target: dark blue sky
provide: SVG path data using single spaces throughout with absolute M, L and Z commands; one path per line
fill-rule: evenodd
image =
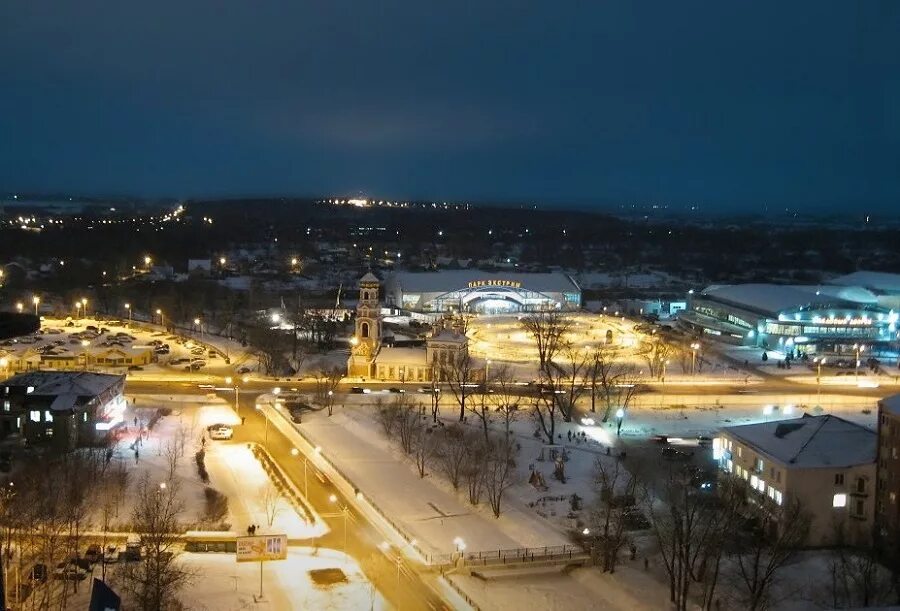
M 268 194 L 300 195 L 369 193 L 386 197 L 567 202 L 670 201 L 733 209 L 760 209 L 763 204 L 816 209 L 847 207 L 891 211 L 900 204 L 900 4 L 894 0 L 784 0 L 756 2 L 669 0 L 498 2 L 227 0 L 159 2 L 7 0 L 0 4 L 0 191 L 72 191 L 84 193 L 189 196 Z

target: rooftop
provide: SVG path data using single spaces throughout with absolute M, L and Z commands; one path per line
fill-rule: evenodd
M 489 281 L 503 281 L 503 283 L 520 283 L 518 288 L 540 292 L 571 292 L 580 291 L 580 287 L 567 275 L 563 273 L 486 272 L 475 269 L 445 270 L 433 272 L 395 272 L 386 281 L 393 286 L 398 285 L 403 292 L 447 292 L 469 287 L 470 282 Z M 509 286 L 505 284 L 497 284 L 498 287 Z
M 836 278 L 831 281 L 835 284 L 846 286 L 860 286 L 878 292 L 896 293 L 900 292 L 900 274 L 883 272 L 865 271 L 858 271 L 847 275 Z
M 829 307 L 854 309 L 869 305 L 877 305 L 877 297 L 869 290 L 856 286 L 807 285 L 807 286 L 751 283 L 732 285 L 712 285 L 702 291 L 701 296 L 739 307 L 744 307 L 774 317 L 780 312 L 801 308 L 822 308 Z
M 869 429 L 832 415 L 822 415 L 753 424 L 727 427 L 722 430 L 764 454 L 790 467 L 810 468 L 823 467 L 846 467 L 874 462 L 876 458 L 877 434 Z
M 884 398 L 879 401 L 880 407 L 893 415 L 900 416 L 900 394 L 895 394 Z
M 125 376 L 87 372 L 69 372 L 33 371 L 13 376 L 3 382 L 3 386 L 35 387 L 29 395 L 34 396 L 64 396 L 93 397 L 102 393 L 122 380 Z

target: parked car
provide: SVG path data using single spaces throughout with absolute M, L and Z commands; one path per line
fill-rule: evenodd
M 88 562 L 92 564 L 96 563 L 101 561 L 103 557 L 103 553 L 100 545 L 92 544 L 88 546 L 83 558 Z
M 388 389 L 390 393 L 404 393 L 407 392 L 403 389 L 396 387 L 392 387 Z
M 662 444 L 667 443 L 668 443 L 668 436 L 659 434 L 651 437 L 651 441 Z
M 355 386 L 350 389 L 351 394 L 366 394 L 370 392 L 370 390 L 369 389 L 357 386 Z
M 53 578 L 58 580 L 79 581 L 84 580 L 89 573 L 74 561 L 76 559 L 69 559 L 71 560 L 58 563 L 53 573 Z
M 251 368 L 244 366 L 242 366 L 236 370 L 237 373 L 242 374 L 246 374 L 251 372 Z
M 132 365 L 128 367 L 128 371 L 142 371 L 143 369 L 143 367 L 136 365 Z
M 210 438 L 214 440 L 230 440 L 233 436 L 233 429 L 229 426 L 222 424 L 217 425 L 213 425 L 208 429 Z

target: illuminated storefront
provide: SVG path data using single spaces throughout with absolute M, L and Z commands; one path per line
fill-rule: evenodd
M 386 299 L 388 305 L 412 312 L 435 312 L 464 311 L 486 313 L 524 312 L 548 309 L 575 310 L 581 306 L 581 289 L 570 276 L 560 273 L 492 273 L 475 270 L 452 270 L 435 272 L 397 272 L 386 279 Z
M 839 286 L 791 286 L 760 284 L 712 286 L 689 296 L 689 308 L 679 315 L 679 326 L 693 333 L 728 343 L 774 349 L 794 354 L 854 354 L 863 346 L 867 354 L 894 354 L 897 348 L 898 334 L 898 313 L 880 305 L 876 296 L 864 288 Z

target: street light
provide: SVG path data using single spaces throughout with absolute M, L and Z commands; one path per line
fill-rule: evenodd
M 82 313 L 85 318 L 87 318 L 86 311 L 86 306 L 88 302 L 88 300 L 84 297 L 80 300 L 82 308 Z
M 162 310 L 160 309 L 156 309 L 155 314 L 160 317 L 160 326 L 165 327 L 164 322 L 164 315 Z
M 124 306 L 128 314 L 129 324 L 130 327 L 132 320 L 132 311 L 130 303 L 125 303 Z
M 38 309 L 40 302 L 40 297 L 36 296 L 34 296 L 32 300 L 33 305 L 34 303 L 35 311 L 35 316 L 38 316 Z
M 620 436 L 621 427 L 625 416 L 625 412 L 623 408 L 618 408 L 615 415 L 617 420 L 617 436 Z
M 269 418 L 266 412 L 263 410 L 261 405 L 257 404 L 256 403 L 255 408 L 263 414 L 265 418 L 264 444 L 267 444 L 268 432 L 269 422 Z
M 338 497 L 334 494 L 329 495 L 329 502 L 333 504 L 337 504 L 340 510 L 340 514 L 343 518 L 343 531 L 344 529 L 343 546 L 342 551 L 346 554 L 347 546 L 347 541 L 348 525 L 347 523 L 349 515 L 349 509 L 346 505 L 338 504 Z
M 152 258 L 150 256 L 146 256 L 145 255 L 144 260 L 145 267 L 149 268 L 152 262 Z
M 700 348 L 700 344 L 697 342 L 689 344 L 692 350 L 692 367 L 691 371 L 693 376 L 695 374 L 696 356 L 697 350 Z
M 814 363 L 816 363 L 817 367 L 817 373 L 816 377 L 817 385 L 817 405 L 821 405 L 821 370 L 822 366 L 826 361 L 826 357 L 822 357 L 821 359 L 817 358 L 814 359 Z
M 21 302 L 17 302 L 19 303 L 16 303 L 16 308 L 18 312 L 18 313 L 22 313 L 24 307 L 22 303 Z
M 856 352 L 855 373 L 856 378 L 858 378 L 861 353 L 865 350 L 865 346 L 860 344 L 854 344 L 854 348 Z

